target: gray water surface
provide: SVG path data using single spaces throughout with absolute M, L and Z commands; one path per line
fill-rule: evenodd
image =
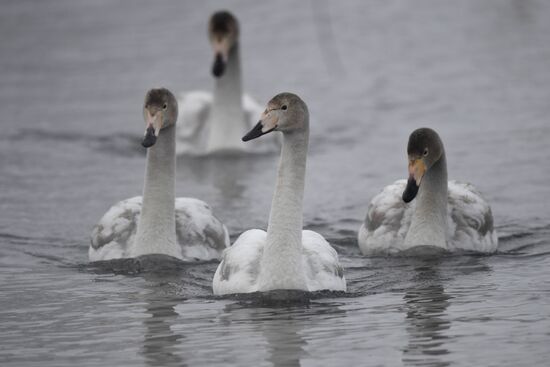
M 215 366 L 327 366 L 350 365 L 389 366 L 546 366 L 550 355 L 550 122 L 550 3 L 540 0 L 472 1 L 233 1 L 229 2 L 163 1 L 14 1 L 3 1 L 0 11 L 0 360 L 1 366 Z M 308 302 L 290 305 L 262 303 L 253 298 L 215 298 L 210 285 L 217 263 L 175 264 L 169 262 L 132 272 L 121 262 L 97 267 L 87 263 L 88 238 L 94 224 L 115 201 L 141 194 L 145 154 L 138 141 L 143 131 L 141 104 L 147 88 L 162 85 L 174 91 L 211 90 L 210 64 L 213 58 L 206 37 L 206 23 L 211 11 L 227 7 L 240 18 L 245 89 L 262 104 L 279 91 L 295 91 L 308 103 L 311 114 L 311 138 L 304 211 L 305 227 L 320 232 L 335 246 L 346 269 L 349 294 L 319 294 Z M 355 237 L 371 198 L 385 185 L 407 176 L 405 145 L 410 131 L 425 125 L 439 131 L 447 151 L 450 178 L 473 182 L 491 203 L 501 245 L 497 255 L 429 258 L 365 258 L 359 254 Z M 235 238 L 245 229 L 266 227 L 276 171 L 277 156 L 178 160 L 177 195 L 197 197 L 209 202 Z

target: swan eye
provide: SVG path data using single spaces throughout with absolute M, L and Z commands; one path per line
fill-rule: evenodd
M 425 156 L 429 155 L 428 154 L 428 148 L 425 148 L 423 154 Z
M 280 108 L 283 110 L 287 110 L 287 105 L 284 105 Z
M 163 105 L 163 109 L 166 110 L 167 108 L 167 104 L 166 103 Z

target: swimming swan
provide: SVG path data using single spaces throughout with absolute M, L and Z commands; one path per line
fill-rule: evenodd
M 320 234 L 307 230 L 302 230 L 302 204 L 309 133 L 309 116 L 307 106 L 298 96 L 288 93 L 282 93 L 272 98 L 257 125 L 242 138 L 244 142 L 274 131 L 281 131 L 283 136 L 283 144 L 267 232 L 258 229 L 248 230 L 241 235 L 230 248 L 226 249 L 213 279 L 213 290 L 216 295 L 287 289 L 309 291 L 325 290 L 346 291 L 346 282 L 336 252 Z
M 208 29 L 209 37 L 215 56 L 212 72 L 216 79 L 213 94 L 199 91 L 183 94 L 180 99 L 180 123 L 178 124 L 176 149 L 178 154 L 200 156 L 223 152 L 265 153 L 274 152 L 279 149 L 280 141 L 274 135 L 256 145 L 248 145 L 241 142 L 241 137 L 255 125 L 257 117 L 261 114 L 262 108 L 249 96 L 242 93 L 241 78 L 241 69 L 239 47 L 239 28 L 237 20 L 232 14 L 226 11 L 221 11 L 213 14 L 210 20 Z
M 358 242 L 361 252 L 366 255 L 379 254 L 392 254 L 405 250 L 418 249 L 422 246 L 434 247 L 448 251 L 474 251 L 486 253 L 494 252 L 498 245 L 497 233 L 493 228 L 493 217 L 490 207 L 473 185 L 454 181 L 447 181 L 446 157 L 442 141 L 434 130 L 427 128 L 421 128 L 414 131 L 410 136 L 407 150 L 409 162 L 409 181 L 400 180 L 384 188 L 382 192 L 373 198 L 369 206 L 366 218 L 358 233 Z
M 175 198 L 175 124 L 178 112 L 177 101 L 171 92 L 166 89 L 152 89 L 146 95 L 143 112 L 146 123 L 146 131 L 142 144 L 147 149 L 147 161 L 143 197 L 136 197 L 121 201 L 108 210 L 93 229 L 89 254 L 90 261 L 95 261 L 135 257 L 146 254 L 166 254 L 185 261 L 219 259 L 223 249 L 230 244 L 227 229 L 212 213 L 210 208 L 205 202 L 192 198 Z

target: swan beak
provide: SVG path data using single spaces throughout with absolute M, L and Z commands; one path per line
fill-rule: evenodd
M 147 125 L 143 140 L 142 141 L 142 147 L 149 148 L 155 144 L 161 128 L 163 117 L 163 113 L 159 112 L 152 115 L 147 108 L 145 111 Z
M 217 40 L 213 42 L 213 46 L 215 58 L 212 68 L 212 73 L 215 77 L 219 78 L 224 74 L 228 58 L 229 50 L 228 42 L 225 38 L 221 40 Z
M 422 178 L 426 170 L 425 164 L 423 160 L 419 158 L 410 158 L 408 170 L 409 170 L 409 176 L 405 190 L 403 193 L 402 198 L 405 203 L 412 201 L 417 195 Z
M 259 122 L 255 125 L 253 129 L 248 132 L 241 140 L 245 142 L 257 138 L 270 132 L 275 130 L 277 127 L 278 118 L 273 111 L 265 111 L 263 112 Z

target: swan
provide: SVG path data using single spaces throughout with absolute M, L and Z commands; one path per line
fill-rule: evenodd
M 257 229 L 249 230 L 240 235 L 233 245 L 224 251 L 222 259 L 213 278 L 213 293 L 217 295 L 277 290 L 293 290 L 312 291 L 323 290 L 346 291 L 346 281 L 336 252 L 320 234 L 309 230 L 302 230 L 302 205 L 309 134 L 309 114 L 306 104 L 296 95 L 289 93 L 283 93 L 277 95 L 270 100 L 257 125 L 241 139 L 247 141 L 273 131 L 282 131 L 283 142 L 275 191 L 272 203 L 267 232 Z
M 175 198 L 175 124 L 178 112 L 177 102 L 173 94 L 167 89 L 150 89 L 146 95 L 143 110 L 144 118 L 146 122 L 146 131 L 142 144 L 147 150 L 147 161 L 143 197 L 135 197 L 121 201 L 108 210 L 93 229 L 89 251 L 89 261 L 109 260 L 119 258 L 129 258 L 147 254 L 164 254 L 186 261 L 219 259 L 223 250 L 229 243 L 228 229 L 213 215 L 209 206 L 203 201 L 192 198 Z
M 239 45 L 239 27 L 237 19 L 230 13 L 226 11 L 218 11 L 211 16 L 208 29 L 209 37 L 215 56 L 212 72 L 215 78 L 215 86 L 213 94 L 200 91 L 191 92 L 181 95 L 179 100 L 180 108 L 180 123 L 178 124 L 176 149 L 178 154 L 197 156 L 228 152 L 253 153 L 268 153 L 278 151 L 280 144 L 280 140 L 273 136 L 255 145 L 245 145 L 240 138 L 254 126 L 263 109 L 248 95 L 242 93 L 241 76 L 241 67 Z
M 362 253 L 366 255 L 381 254 L 393 254 L 406 250 L 412 250 L 432 247 L 446 251 L 473 251 L 487 253 L 496 251 L 498 244 L 497 234 L 493 227 L 493 218 L 490 206 L 472 184 L 453 181 L 447 181 L 447 168 L 445 150 L 441 139 L 434 130 L 427 128 L 420 128 L 410 134 L 407 150 L 409 165 L 409 180 L 399 180 L 383 189 L 370 203 L 366 217 L 358 233 L 358 244 Z

